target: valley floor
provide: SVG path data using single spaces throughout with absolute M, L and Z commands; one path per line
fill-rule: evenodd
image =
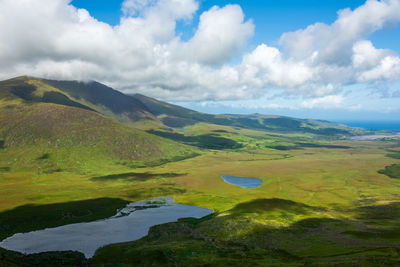
M 187 266 L 194 262 L 199 265 L 269 265 L 385 265 L 392 266 L 400 263 L 400 180 L 380 173 L 387 166 L 399 163 L 399 159 L 393 156 L 400 153 L 400 144 L 397 140 L 375 141 L 364 141 L 319 139 L 313 135 L 298 136 L 287 134 L 272 136 L 260 131 L 242 130 L 226 127 L 211 129 L 199 125 L 194 127 L 195 132 L 185 131 L 186 136 L 213 131 L 242 145 L 234 149 L 211 150 L 199 148 L 200 156 L 152 167 L 134 168 L 116 163 L 106 168 L 79 173 L 73 172 L 62 172 L 45 173 L 27 169 L 8 169 L 6 155 L 0 153 L 0 229 L 0 240 L 18 232 L 24 232 L 82 221 L 89 221 L 112 216 L 118 207 L 122 207 L 128 202 L 159 196 L 173 196 L 176 202 L 214 209 L 215 213 L 202 219 L 183 219 L 178 222 L 153 227 L 148 236 L 137 241 L 110 245 L 98 250 L 93 259 L 88 261 L 77 255 L 67 257 L 66 253 L 53 255 L 23 256 L 0 250 L 0 260 L 9 264 L 28 264 L 37 259 L 44 261 L 51 259 L 55 263 L 74 258 L 78 264 L 136 264 L 140 266 Z M 262 178 L 263 182 L 259 188 L 246 189 L 228 184 L 221 179 L 222 175 Z

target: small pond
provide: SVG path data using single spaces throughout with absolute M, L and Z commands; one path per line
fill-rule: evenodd
M 173 128 L 179 130 L 184 131 L 190 131 L 193 129 L 185 128 L 175 127 Z
M 174 203 L 173 199 L 168 197 L 154 198 L 151 202 L 142 201 L 131 203 L 124 208 L 118 211 L 116 215 L 110 218 L 86 223 L 78 223 L 26 233 L 18 233 L 0 242 L 0 247 L 10 250 L 17 251 L 28 254 L 49 251 L 65 251 L 69 250 L 83 252 L 87 258 L 92 257 L 97 249 L 108 244 L 131 241 L 139 239 L 147 235 L 150 227 L 156 225 L 176 221 L 180 218 L 190 217 L 199 218 L 203 217 L 212 213 L 210 209 L 193 206 Z
M 262 179 L 258 178 L 251 178 L 239 177 L 227 175 L 221 175 L 222 179 L 227 183 L 237 186 L 245 188 L 256 188 L 260 186 L 263 181 Z

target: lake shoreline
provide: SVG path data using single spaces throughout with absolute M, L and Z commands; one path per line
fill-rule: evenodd
M 225 182 L 232 185 L 244 188 L 249 188 L 247 189 L 255 188 L 259 187 L 263 181 L 262 179 L 258 178 L 252 178 L 240 177 L 228 175 L 222 175 L 221 177 L 224 181 Z
M 95 254 L 96 250 L 104 246 L 116 243 L 134 241 L 147 235 L 149 230 L 153 226 L 176 221 L 182 218 L 192 217 L 198 219 L 213 213 L 213 210 L 205 208 L 175 203 L 172 197 L 157 197 L 150 201 L 140 201 L 130 203 L 123 208 L 117 211 L 114 216 L 101 220 L 71 224 L 24 233 L 18 233 L 5 239 L 0 242 L 0 247 L 8 250 L 17 251 L 26 254 L 31 254 L 52 251 L 77 251 L 83 253 L 86 258 L 91 258 Z

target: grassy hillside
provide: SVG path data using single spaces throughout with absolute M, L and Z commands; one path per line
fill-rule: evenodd
M 398 174 L 400 143 L 394 139 L 367 141 L 350 140 L 342 137 L 363 131 L 327 122 L 256 114 L 247 116 L 203 114 L 142 96 L 136 99 L 145 105 L 139 108 L 151 117 L 134 123 L 155 123 L 145 132 L 132 127 L 136 117 L 132 117 L 108 100 L 115 92 L 100 85 L 78 85 L 74 82 L 53 82 L 25 77 L 0 82 L 0 240 L 15 233 L 109 217 L 128 202 L 147 199 L 156 196 L 171 196 L 179 203 L 211 208 L 216 213 L 201 219 L 182 219 L 178 222 L 153 227 L 148 236 L 136 241 L 109 245 L 98 250 L 93 259 L 84 259 L 82 254 L 75 252 L 52 252 L 27 255 L 0 249 L 0 265 L 13 266 L 109 266 L 119 265 L 158 266 L 225 266 L 396 266 L 400 263 L 399 208 L 400 182 Z M 225 183 L 220 175 L 261 178 L 263 182 L 259 188 L 245 189 Z M 171 127 L 185 127 L 190 129 L 174 129 L 157 125 L 157 118 Z M 96 87 L 100 88 L 100 99 L 95 98 Z
M 242 142 L 243 148 L 213 152 L 188 161 L 175 163 L 161 170 L 180 170 L 184 175 L 170 179 L 187 191 L 173 194 L 178 202 L 212 208 L 217 212 L 201 220 L 183 219 L 178 222 L 153 227 L 148 236 L 137 241 L 109 245 L 98 250 L 92 262 L 96 264 L 130 264 L 142 266 L 187 266 L 194 262 L 200 266 L 378 266 L 396 266 L 400 261 L 400 251 L 398 230 L 400 181 L 378 173 L 380 169 L 399 160 L 386 154 L 399 145 L 394 141 L 330 141 L 316 136 L 280 134 L 269 138 L 276 141 L 307 142 L 303 147 L 293 147 L 283 150 L 269 148 L 261 145 L 269 140 L 257 140 L 257 136 L 268 136 L 266 132 L 231 128 L 221 125 L 219 129 L 207 129 Z M 245 189 L 227 184 L 221 178 L 222 174 L 261 178 L 264 182 L 259 188 Z M 206 130 L 197 125 L 192 129 L 205 134 Z M 151 195 L 150 191 L 141 191 L 143 197 Z
M 93 199 L 82 206 L 82 214 L 88 209 L 97 212 L 95 208 L 88 205 L 104 197 L 116 199 L 133 200 L 146 199 L 153 196 L 173 196 L 177 202 L 211 208 L 217 212 L 201 220 L 183 219 L 179 222 L 153 227 L 148 236 L 138 241 L 109 245 L 99 250 L 93 259 L 86 261 L 80 258 L 78 254 L 42 254 L 26 256 L 3 253 L 7 259 L 21 258 L 24 262 L 42 261 L 51 257 L 53 262 L 65 262 L 64 258 L 85 264 L 106 264 L 115 265 L 134 264 L 146 266 L 187 266 L 194 262 L 201 266 L 233 265 L 312 266 L 358 265 L 365 266 L 393 266 L 400 260 L 398 228 L 400 181 L 378 173 L 378 171 L 399 161 L 391 155 L 397 152 L 398 143 L 394 141 L 366 141 L 334 140 L 310 133 L 299 134 L 277 133 L 214 125 L 211 129 L 209 124 L 197 124 L 184 136 L 216 134 L 241 144 L 240 148 L 204 150 L 201 156 L 187 160 L 159 166 L 128 170 L 123 167 L 100 175 L 87 174 L 68 178 L 63 173 L 43 174 L 32 180 L 6 171 L 0 181 L 3 195 L 0 208 L 10 210 L 0 212 L 0 225 L 13 225 L 8 231 L 20 231 L 24 229 L 40 229 L 48 225 L 43 223 L 50 217 L 53 223 L 59 225 L 69 222 L 49 214 L 56 207 L 62 207 L 63 212 L 77 214 L 76 221 L 91 220 L 86 217 L 79 218 L 79 208 L 71 209 L 72 200 L 82 199 Z M 227 184 L 220 178 L 223 174 L 261 178 L 264 182 L 259 188 L 245 189 Z M 28 203 L 36 203 L 35 220 L 29 219 L 31 215 L 25 211 Z M 277 143 L 288 146 L 284 151 L 270 146 Z M 15 203 L 19 203 L 18 207 L 11 209 Z
M 228 120 L 220 119 L 216 119 L 216 116 L 209 114 L 202 113 L 161 101 L 140 94 L 136 94 L 132 96 L 141 101 L 148 109 L 154 115 L 159 117 L 164 124 L 171 127 L 183 127 L 187 125 L 191 125 L 200 122 L 205 122 L 218 124 L 223 122 L 228 123 Z
M 141 166 L 146 164 L 172 160 L 176 158 L 184 158 L 193 154 L 189 149 L 183 146 L 178 146 L 173 142 L 158 137 L 129 127 L 103 115 L 89 107 L 75 101 L 56 88 L 47 85 L 38 80 L 32 80 L 26 77 L 22 77 L 0 83 L 0 167 L 6 170 L 29 170 L 33 169 L 38 172 L 48 173 L 66 171 L 83 173 L 100 168 L 105 169 L 109 166 L 126 165 Z

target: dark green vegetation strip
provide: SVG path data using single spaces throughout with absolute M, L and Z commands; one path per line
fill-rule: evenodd
M 191 154 L 190 152 L 185 155 L 181 155 L 173 156 L 169 158 L 163 158 L 158 160 L 148 161 L 120 161 L 121 165 L 124 165 L 130 168 L 139 168 L 154 167 L 162 165 L 173 162 L 176 162 L 196 157 L 200 155 L 199 153 L 192 152 Z
M 141 117 L 137 114 L 143 111 L 147 111 L 147 108 L 139 101 L 132 97 L 124 95 L 120 92 L 115 90 L 100 83 L 92 81 L 90 82 L 66 81 L 44 80 L 43 81 L 69 94 L 76 99 L 82 99 L 86 101 L 95 105 L 103 106 L 115 113 L 118 114 L 126 113 L 131 119 L 135 120 Z
M 294 149 L 313 148 L 320 148 L 339 149 L 348 149 L 352 148 L 350 146 L 338 145 L 321 144 L 315 143 L 301 143 L 293 142 L 295 143 L 290 143 L 286 145 L 278 145 L 272 144 L 265 147 L 270 148 L 278 150 L 290 150 Z
M 396 159 L 400 159 L 400 151 L 394 151 L 392 152 L 387 154 L 386 156 L 392 158 Z
M 357 215 L 358 213 L 357 219 L 366 220 L 370 221 L 373 220 L 381 221 L 390 220 L 398 220 L 400 217 L 400 202 L 393 202 L 395 203 L 391 203 L 383 205 L 376 205 L 364 206 L 356 209 Z
M 10 251 L 0 248 L 0 266 L 13 267 L 20 267 L 45 266 L 49 267 L 54 266 L 89 266 L 88 261 L 82 253 L 70 251 L 56 252 L 46 252 L 34 254 L 30 254 L 26 255 L 18 252 Z
M 160 120 L 167 126 L 172 127 L 184 127 L 188 125 L 191 125 L 196 123 L 196 121 L 189 119 L 182 118 L 176 117 L 165 117 Z
M 121 199 L 105 198 L 98 198 L 100 199 L 95 199 L 43 205 L 25 205 L 9 210 L 0 213 L 0 240 L 1 240 L 16 233 L 22 233 L 46 228 L 55 227 L 72 223 L 92 221 L 112 216 L 116 214 L 117 209 L 123 207 L 129 202 Z
M 110 175 L 95 177 L 91 178 L 91 180 L 96 181 L 110 181 L 117 180 L 138 181 L 144 181 L 156 178 L 168 178 L 177 177 L 185 175 L 186 174 L 176 173 L 152 173 L 148 172 L 142 173 L 132 172 L 127 173 L 115 174 Z
M 37 160 L 45 160 L 50 158 L 50 154 L 48 153 L 44 153 L 43 155 L 37 158 Z
M 42 98 L 41 100 L 46 103 L 51 103 L 63 105 L 68 106 L 76 107 L 80 108 L 85 109 L 96 112 L 96 111 L 86 106 L 74 101 L 70 100 L 66 95 L 62 94 L 63 93 L 49 91 L 44 93 Z
M 241 148 L 242 145 L 231 139 L 230 139 L 212 134 L 208 134 L 193 136 L 186 136 L 182 134 L 176 133 L 164 132 L 151 130 L 147 132 L 176 141 L 184 142 L 186 144 L 194 146 L 201 148 L 210 149 L 220 150 L 225 149 L 234 149 Z
M 352 148 L 350 146 L 338 145 L 329 145 L 325 144 L 311 143 L 295 143 L 300 147 L 304 147 L 302 148 L 308 147 L 323 148 L 340 149 L 348 149 Z
M 26 101 L 30 101 L 34 100 L 32 94 L 36 89 L 36 87 L 32 85 L 26 84 L 23 85 L 13 86 L 11 90 L 11 91 L 14 95 L 19 97 Z
M 10 91 L 15 95 L 29 102 L 41 102 L 58 104 L 62 105 L 75 107 L 82 108 L 88 110 L 94 111 L 94 110 L 86 106 L 74 101 L 70 99 L 65 95 L 61 93 L 52 91 L 44 92 L 43 97 L 32 95 L 36 91 L 36 87 L 32 85 L 27 84 L 23 85 L 13 86 Z
M 389 166 L 387 166 L 382 170 L 377 171 L 382 174 L 384 174 L 392 178 L 400 178 L 400 164 L 393 164 Z
M 289 150 L 295 149 L 299 149 L 301 148 L 295 145 L 277 145 L 271 144 L 273 145 L 267 145 L 266 148 L 270 148 L 272 149 L 284 151 Z

